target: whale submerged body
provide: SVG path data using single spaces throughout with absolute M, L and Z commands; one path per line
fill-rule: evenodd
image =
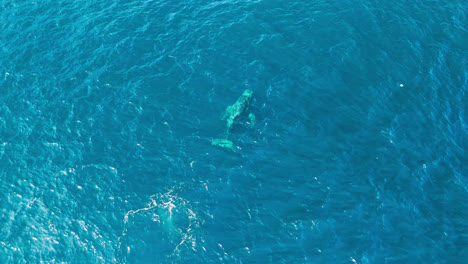
M 234 145 L 232 141 L 228 139 L 230 129 L 235 119 L 246 111 L 248 108 L 252 98 L 253 92 L 251 89 L 246 89 L 233 105 L 228 106 L 225 111 L 224 115 L 222 119 L 227 119 L 227 127 L 225 137 L 225 139 L 214 139 L 211 141 L 212 145 L 220 147 L 234 151 Z M 255 123 L 255 117 L 251 112 L 248 116 L 250 122 L 250 126 L 253 127 Z
M 239 116 L 247 110 L 251 100 L 253 93 L 254 92 L 250 89 L 246 89 L 243 93 L 237 100 L 234 104 L 227 107 L 224 115 L 222 119 L 226 119 L 227 121 L 227 128 L 229 132 L 229 130 L 233 123 L 235 118 Z

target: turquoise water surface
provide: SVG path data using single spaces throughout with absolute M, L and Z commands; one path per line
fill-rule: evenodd
M 162 1 L 44 0 L 32 1 L 0 0 L 0 263 L 371 263 L 468 263 L 468 17 L 467 0 L 437 1 L 316 0 Z M 247 89 L 254 91 L 249 108 L 235 120 L 227 135 L 234 145 L 232 150 L 211 145 L 212 140 L 226 137 L 226 121 L 220 120 L 225 110 Z M 255 125 L 247 115 L 255 114 Z

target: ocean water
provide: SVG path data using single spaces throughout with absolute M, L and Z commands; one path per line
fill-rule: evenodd
M 424 263 L 468 263 L 468 93 L 468 2 L 464 0 L 419 1 L 333 0 L 144 1 L 60 0 L 0 0 L 0 263 Z M 235 146 L 234 151 L 210 145 L 212 139 L 225 137 L 226 121 L 220 120 L 224 112 L 247 89 L 254 90 L 249 110 L 236 119 L 228 136 Z M 249 124 L 248 112 L 256 116 L 256 124 Z

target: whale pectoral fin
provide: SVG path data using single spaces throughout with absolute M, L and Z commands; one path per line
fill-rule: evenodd
M 249 113 L 248 117 L 250 121 L 249 120 L 250 126 L 250 127 L 254 127 L 256 122 L 256 119 L 254 114 L 250 113 Z
M 233 119 L 229 118 L 227 120 L 227 125 L 228 131 L 229 129 L 232 125 L 233 123 Z
M 228 106 L 225 111 L 221 119 L 222 120 L 226 119 L 230 114 L 232 111 L 232 107 L 234 106 Z

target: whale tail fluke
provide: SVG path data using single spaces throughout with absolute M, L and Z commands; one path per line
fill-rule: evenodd
M 227 139 L 213 139 L 211 142 L 213 146 L 216 146 L 232 150 L 233 152 L 234 150 L 234 146 L 233 142 Z

